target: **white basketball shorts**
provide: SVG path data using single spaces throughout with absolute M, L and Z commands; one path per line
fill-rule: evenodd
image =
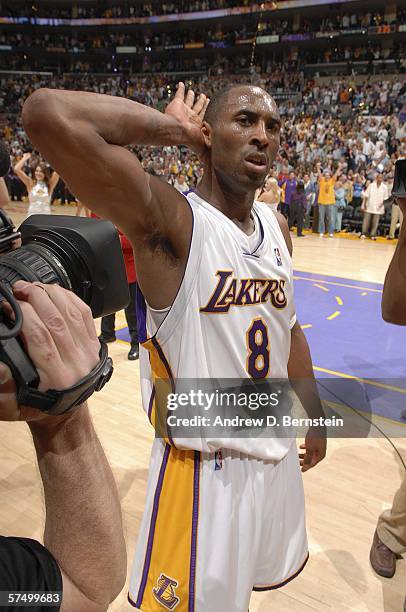
M 152 450 L 146 504 L 133 565 L 128 600 L 135 608 L 147 612 L 162 612 L 169 609 L 178 612 L 247 612 L 252 590 L 270 590 L 284 585 L 302 570 L 308 559 L 303 486 L 296 444 L 292 445 L 287 455 L 279 463 L 267 462 L 233 451 L 224 450 L 212 453 L 179 450 L 156 438 Z

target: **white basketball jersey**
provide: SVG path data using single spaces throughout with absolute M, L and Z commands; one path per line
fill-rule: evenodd
M 291 336 L 290 330 L 296 321 L 292 281 L 292 261 L 276 216 L 265 203 L 255 202 L 253 208 L 255 220 L 259 224 L 260 238 L 255 250 L 251 251 L 249 238 L 234 222 L 193 192 L 187 196 L 193 215 L 193 228 L 189 255 L 184 277 L 177 295 L 167 315 L 155 334 L 150 311 L 140 294 L 137 306 L 142 347 L 140 353 L 141 384 L 144 408 L 154 425 L 155 382 L 157 378 L 175 379 L 255 379 L 272 378 L 287 379 L 287 365 L 290 352 Z M 269 437 L 249 438 L 216 438 L 180 438 L 171 440 L 177 448 L 211 452 L 224 447 L 267 460 L 279 461 L 287 454 L 293 439 Z

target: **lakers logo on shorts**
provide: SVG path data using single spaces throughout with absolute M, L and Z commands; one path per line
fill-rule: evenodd
M 157 582 L 157 586 L 153 588 L 153 594 L 157 601 L 167 609 L 172 611 L 179 604 L 180 598 L 176 596 L 175 588 L 178 587 L 178 582 L 175 580 L 170 578 L 164 574 L 161 574 Z

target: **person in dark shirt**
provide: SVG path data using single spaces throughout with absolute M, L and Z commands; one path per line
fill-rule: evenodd
M 297 183 L 296 187 L 291 196 L 290 208 L 289 217 L 289 227 L 291 228 L 297 223 L 297 237 L 304 237 L 303 230 L 303 222 L 307 204 L 303 181 L 299 180 Z
M 126 555 L 118 494 L 112 473 L 94 429 L 86 403 L 58 416 L 52 416 L 36 409 L 18 405 L 11 370 L 0 362 L 0 421 L 26 421 L 31 431 L 44 491 L 46 514 L 44 546 L 33 539 L 16 537 L 0 537 L 0 592 L 33 591 L 44 591 L 51 595 L 62 592 L 62 601 L 52 606 L 39 604 L 34 606 L 13 605 L 13 610 L 77 612 L 104 612 L 124 586 L 126 571 Z M 73 293 L 55 285 L 33 284 L 19 281 L 12 287 L 23 313 L 22 337 L 28 354 L 40 375 L 39 391 L 67 389 L 86 377 L 99 361 L 99 344 L 90 309 Z M 9 610 L 0 603 L 0 610 Z

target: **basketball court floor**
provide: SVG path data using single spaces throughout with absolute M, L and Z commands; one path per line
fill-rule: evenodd
M 369 551 L 378 516 L 383 509 L 390 506 L 404 469 L 395 448 L 406 462 L 406 422 L 401 419 L 401 412 L 406 409 L 406 329 L 386 324 L 381 320 L 380 303 L 384 277 L 396 244 L 384 241 L 373 242 L 344 237 L 331 239 L 312 235 L 304 239 L 294 238 L 295 295 L 298 317 L 308 339 L 317 376 L 337 380 L 356 379 L 367 391 L 373 411 L 394 445 L 384 436 L 363 438 L 329 439 L 327 459 L 304 475 L 310 559 L 301 575 L 278 591 L 253 594 L 250 612 L 305 612 L 318 611 L 401 612 L 406 591 L 406 561 L 398 561 L 395 578 L 387 579 L 377 577 L 369 565 Z M 95 425 L 116 477 L 122 504 L 130 567 L 143 507 L 150 449 L 153 433 L 141 406 L 138 362 L 127 361 L 129 346 L 124 313 L 118 313 L 116 320 L 118 341 L 108 346 L 116 368 L 113 378 L 103 391 L 90 399 Z M 24 424 L 1 423 L 0 452 L 2 470 L 0 480 L 1 501 L 0 524 L 2 534 L 41 538 L 43 526 L 43 503 L 39 477 L 30 437 Z M 131 609 L 124 590 L 109 609 L 117 612 Z M 17 225 L 24 214 L 24 204 L 11 203 L 8 210 Z M 70 207 L 54 207 L 59 214 L 74 214 L 75 209 Z M 395 421 L 397 438 L 389 432 Z

